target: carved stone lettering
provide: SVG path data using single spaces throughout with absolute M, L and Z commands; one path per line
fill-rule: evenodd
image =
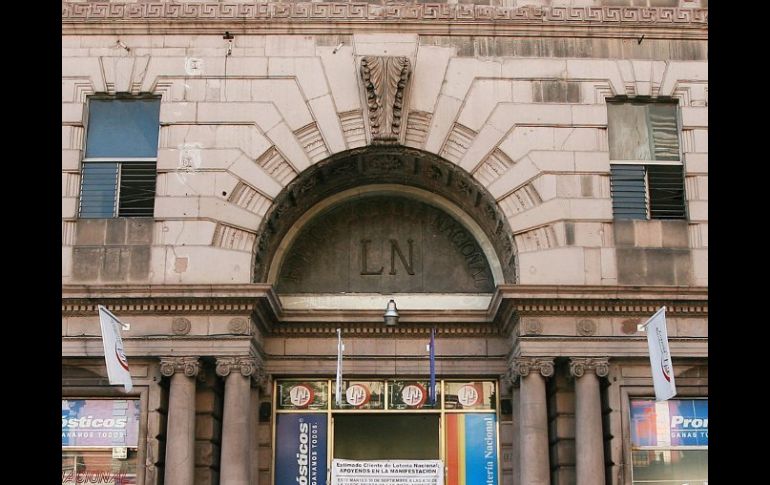
M 374 194 L 345 202 L 321 214 L 302 228 L 283 260 L 276 285 L 277 291 L 285 293 L 334 292 L 492 292 L 495 286 L 487 259 L 474 237 L 463 225 L 436 207 L 400 196 L 387 196 Z
M 367 239 L 361 239 L 361 275 L 381 275 L 383 271 L 384 267 L 380 266 L 379 270 L 373 271 L 369 271 L 367 268 L 367 248 L 371 240 Z

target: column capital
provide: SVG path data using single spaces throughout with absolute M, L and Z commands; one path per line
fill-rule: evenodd
M 261 365 L 255 357 L 241 356 L 243 357 L 217 357 L 216 362 L 216 374 L 222 377 L 226 377 L 232 372 L 240 372 L 243 376 L 248 377 L 257 374 L 258 376 Z
M 604 377 L 608 375 L 609 371 L 608 357 L 590 357 L 586 358 L 582 357 L 578 358 L 572 357 L 569 366 L 571 375 L 577 379 L 583 376 L 586 371 L 594 371 L 598 377 Z
M 199 357 L 189 356 L 187 357 L 161 357 L 160 370 L 162 375 L 169 377 L 173 375 L 177 372 L 183 372 L 186 377 L 195 377 L 200 372 L 200 364 Z
M 550 377 L 554 375 L 554 359 L 545 357 L 514 357 L 511 367 L 511 373 L 514 380 L 520 377 L 525 377 L 533 371 L 539 371 L 543 377 Z

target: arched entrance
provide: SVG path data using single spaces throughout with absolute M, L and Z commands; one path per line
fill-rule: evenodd
M 301 174 L 280 193 L 261 225 L 255 251 L 253 277 L 255 282 L 275 282 L 287 249 L 303 225 L 318 214 L 348 200 L 377 194 L 388 196 L 398 195 L 406 199 L 418 201 L 445 212 L 471 233 L 492 266 L 495 284 L 516 283 L 516 247 L 505 216 L 487 191 L 464 170 L 432 154 L 401 146 L 370 147 L 343 152 L 313 166 Z
M 489 193 L 464 170 L 434 155 L 403 147 L 387 146 L 354 150 L 332 157 L 303 172 L 281 192 L 261 226 L 255 254 L 254 279 L 271 285 L 282 304 L 281 324 L 273 326 L 271 347 L 282 353 L 269 359 L 276 370 L 273 390 L 274 484 L 306 479 L 308 483 L 322 483 L 345 463 L 354 483 L 369 483 L 371 468 L 364 464 L 359 470 L 349 463 L 382 461 L 404 469 L 437 466 L 448 485 L 461 484 L 467 477 L 491 477 L 483 483 L 498 484 L 499 470 L 500 375 L 509 349 L 498 322 L 491 323 L 487 310 L 497 286 L 516 282 L 516 252 L 508 222 Z M 346 343 L 339 401 L 335 396 L 337 383 L 329 365 L 329 335 L 339 327 Z M 411 312 L 398 328 L 383 327 L 382 310 L 391 296 Z M 438 336 L 437 371 L 430 375 L 426 345 L 434 331 Z

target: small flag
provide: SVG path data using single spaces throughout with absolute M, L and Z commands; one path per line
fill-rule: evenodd
M 337 333 L 338 340 L 337 347 L 337 363 L 336 372 L 335 395 L 335 400 L 337 407 L 341 406 L 341 395 L 342 373 L 342 353 L 344 349 L 341 339 L 341 329 L 337 328 Z
M 646 330 L 656 401 L 664 401 L 676 396 L 676 389 L 673 368 L 668 344 L 667 331 L 665 312 L 665 305 L 655 313 L 643 326 Z
M 435 389 L 436 385 L 435 366 L 435 329 L 431 327 L 431 332 L 429 349 L 430 361 L 430 378 L 429 395 L 430 403 L 435 406 L 436 400 Z
M 109 382 L 111 384 L 123 384 L 126 392 L 130 392 L 133 386 L 128 364 L 124 349 L 120 331 L 125 325 L 102 305 L 98 305 L 99 314 L 103 345 Z

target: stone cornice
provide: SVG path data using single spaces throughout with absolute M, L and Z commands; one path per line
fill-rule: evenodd
M 159 34 L 163 33 L 220 34 L 227 30 L 236 34 L 257 33 L 345 34 L 397 29 L 399 33 L 418 33 L 428 35 L 483 35 L 635 37 L 642 33 L 648 38 L 680 38 L 707 39 L 708 9 L 652 7 L 507 7 L 480 5 L 435 3 L 406 3 L 382 5 L 363 3 L 319 2 L 190 3 L 141 2 L 135 3 L 110 2 L 62 2 L 62 31 L 63 35 L 95 33 L 113 33 Z
M 325 309 L 284 309 L 270 284 L 245 284 L 239 285 L 111 285 L 94 286 L 66 285 L 62 288 L 62 317 L 96 316 L 98 303 L 113 311 L 131 315 L 194 315 L 237 314 L 251 317 L 259 326 L 263 334 L 284 335 L 332 335 L 338 326 L 350 333 L 365 335 L 394 334 L 403 335 L 428 333 L 435 326 L 440 334 L 455 335 L 507 335 L 518 319 L 524 316 L 618 316 L 637 317 L 650 316 L 664 304 L 670 317 L 706 317 L 708 313 L 708 289 L 685 287 L 578 286 L 538 285 L 498 285 L 487 309 L 428 309 L 400 310 L 400 325 L 386 328 L 382 323 L 383 310 Z

